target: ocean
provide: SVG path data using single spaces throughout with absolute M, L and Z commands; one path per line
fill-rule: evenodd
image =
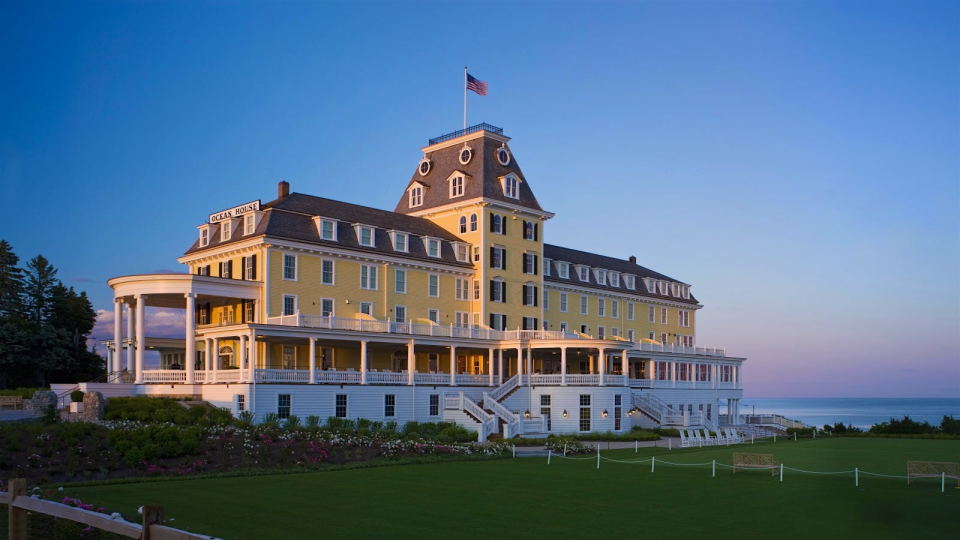
M 956 418 L 960 418 L 960 399 L 955 398 L 763 398 L 742 398 L 740 402 L 740 414 L 749 414 L 754 412 L 767 414 L 776 413 L 791 419 L 820 427 L 826 424 L 832 425 L 839 422 L 867 429 L 874 424 L 889 421 L 891 417 L 900 419 L 905 415 L 916 421 L 926 421 L 934 425 L 940 425 L 944 415 L 952 415 Z M 721 412 L 726 412 L 725 404 L 721 404 Z

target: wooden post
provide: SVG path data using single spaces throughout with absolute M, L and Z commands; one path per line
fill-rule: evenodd
M 150 526 L 155 524 L 159 525 L 163 525 L 163 510 L 162 506 L 154 505 L 143 505 L 142 522 L 142 540 L 150 540 L 151 536 L 150 530 Z
M 13 503 L 17 498 L 26 494 L 26 484 L 25 479 L 19 478 L 9 480 L 8 487 L 10 498 L 8 509 L 9 525 L 8 536 L 9 540 L 27 540 L 27 511 L 23 509 L 15 508 Z

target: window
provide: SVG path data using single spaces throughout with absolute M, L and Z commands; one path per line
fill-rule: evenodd
M 434 323 L 439 324 L 439 310 L 435 309 L 429 309 L 428 312 L 428 319 Z
M 611 327 L 610 334 L 611 332 L 611 336 L 615 336 L 613 337 L 619 336 L 619 327 Z
M 504 283 L 501 278 L 494 278 L 490 284 L 490 300 L 494 302 L 506 302 L 506 288 Z
M 627 317 L 630 321 L 634 320 L 634 303 L 628 301 L 627 306 Z
M 543 275 L 546 276 L 551 276 L 551 260 L 549 259 L 544 259 L 543 266 Z
M 559 330 L 562 332 L 567 332 L 568 324 L 567 322 L 560 322 L 559 325 Z
M 505 249 L 497 246 L 493 246 L 490 251 L 491 263 L 491 268 L 498 269 L 506 269 L 505 260 Z
M 360 288 L 368 290 L 378 290 L 378 267 L 371 265 L 361 265 Z
M 328 317 L 335 316 L 335 300 L 327 298 L 323 298 L 321 301 L 321 316 Z
M 668 310 L 666 307 L 662 307 L 661 310 L 661 324 L 668 324 Z
M 537 275 L 537 265 L 538 256 L 532 253 L 523 253 L 523 259 L 524 273 L 528 274 Z
M 610 281 L 610 285 L 613 287 L 619 287 L 620 279 L 620 275 L 619 273 L 611 272 L 609 275 Z
M 522 317 L 522 330 L 539 330 L 537 318 L 533 317 Z
M 244 235 L 248 235 L 254 233 L 255 229 L 255 214 L 249 214 L 244 217 Z
M 291 413 L 291 394 L 278 394 L 278 409 L 277 414 L 280 419 L 286 419 L 290 417 Z
M 407 271 L 402 269 L 395 269 L 395 292 L 405 294 L 407 291 Z
M 224 242 L 230 240 L 232 233 L 232 221 L 228 219 L 221 222 L 221 242 Z
M 244 322 L 255 322 L 255 301 L 249 300 L 244 302 Z
M 407 318 L 406 315 L 406 307 L 402 305 L 396 305 L 394 311 L 394 318 L 395 322 L 403 324 L 406 323 Z
M 664 280 L 659 280 L 657 284 L 658 291 L 660 295 L 665 295 L 667 294 L 666 287 L 667 289 L 667 284 Z
M 511 175 L 504 178 L 504 195 L 511 198 L 515 199 L 519 199 L 519 192 L 518 188 L 519 180 L 514 176 Z
M 237 398 L 237 408 L 238 412 L 241 412 L 245 410 L 245 395 L 241 394 L 240 394 L 236 396 Z
M 551 413 L 551 395 L 545 394 L 540 396 L 541 414 L 545 421 L 546 432 L 550 432 L 552 430 Z
M 581 325 L 580 328 L 580 333 L 585 334 L 589 333 L 588 332 L 588 326 L 586 325 Z
M 283 315 L 294 315 L 297 310 L 297 297 L 294 295 L 283 295 Z
M 396 416 L 396 396 L 392 394 L 384 395 L 384 417 L 390 418 Z
M 439 290 L 440 286 L 439 279 L 439 275 L 434 274 L 430 274 L 428 278 L 428 293 L 430 297 L 440 297 L 440 292 Z
M 656 364 L 656 370 L 657 380 L 670 380 L 671 376 L 669 369 L 669 362 L 659 361 Z
M 470 328 L 470 313 L 466 312 L 455 312 L 455 326 L 463 328 Z
M 523 305 L 528 306 L 537 306 L 537 288 L 533 282 L 527 282 L 523 287 Z
M 611 299 L 611 317 L 615 319 L 619 318 L 619 301 L 615 299 Z
M 439 394 L 429 394 L 429 416 L 439 416 Z
M 711 381 L 711 366 L 708 364 L 699 364 L 697 367 L 697 381 Z
M 655 291 L 656 281 L 650 278 L 644 278 L 644 283 L 647 289 L 648 294 L 649 293 L 655 293 Z
M 244 267 L 243 274 L 244 279 L 249 280 L 254 280 L 256 275 L 256 268 L 255 266 L 256 256 L 251 256 L 243 258 L 243 263 Z
M 220 276 L 224 278 L 232 278 L 232 260 L 228 260 L 219 264 L 220 270 Z
M 469 222 L 469 231 L 472 232 L 476 232 L 478 229 L 478 217 L 476 213 L 472 214 L 471 214 Z
M 655 332 L 651 331 L 650 331 L 648 335 L 648 338 L 651 340 L 655 340 Z
M 661 343 L 666 344 L 667 344 L 668 336 L 669 335 L 665 332 L 662 332 L 660 335 L 660 339 Z
M 631 329 L 627 331 L 627 337 L 628 341 L 632 342 L 636 341 L 634 339 L 634 330 Z
M 334 260 L 324 259 L 321 263 L 321 283 L 324 285 L 334 285 Z
M 371 316 L 373 315 L 373 303 L 369 302 L 360 302 L 360 313 L 365 314 Z
M 450 188 L 450 197 L 452 198 L 462 196 L 464 193 L 465 178 L 461 175 L 457 175 L 451 179 Z
M 475 263 L 480 262 L 480 246 L 474 246 L 473 249 L 473 260 Z
M 684 327 L 688 327 L 690 326 L 689 322 L 689 318 L 690 312 L 686 310 L 678 310 L 678 322 L 679 326 Z
M 568 294 L 564 292 L 559 292 L 559 311 L 562 313 L 566 313 L 568 309 Z
M 498 214 L 491 214 L 491 232 L 499 234 L 506 234 L 506 219 Z
M 550 329 L 550 325 L 549 321 L 545 319 L 543 322 L 542 326 L 543 330 L 548 330 Z
M 559 262 L 557 265 L 559 277 L 563 279 L 569 279 L 569 264 L 564 262 Z
M 545 289 L 543 293 L 543 307 L 544 311 L 550 310 L 549 309 L 549 303 L 550 295 L 549 291 Z
M 338 418 L 346 418 L 348 414 L 348 394 L 336 394 L 335 399 L 335 416 Z
M 337 241 L 337 236 L 336 231 L 335 222 L 330 220 L 320 219 L 320 233 L 321 239 L 331 241 Z
M 422 186 L 414 186 L 409 193 L 409 207 L 418 207 L 422 205 Z
M 374 229 L 370 227 L 360 226 L 358 229 L 358 239 L 361 246 L 374 247 Z
M 473 300 L 479 301 L 481 298 L 481 293 L 480 280 L 473 280 L 473 289 L 474 291 Z
M 579 396 L 580 408 L 580 412 L 579 427 L 580 431 L 591 431 L 591 396 L 588 394 L 583 394 Z
M 606 285 L 606 281 L 607 271 L 605 270 L 596 270 L 596 280 L 599 285 Z
M 630 290 L 635 290 L 635 276 L 631 275 L 625 275 L 624 278 L 625 283 L 626 287 Z
M 506 330 L 506 317 L 504 314 L 494 313 L 490 313 L 490 327 L 496 330 Z
M 598 339 L 605 339 L 605 327 L 603 326 L 598 326 Z
M 538 224 L 532 221 L 523 221 L 523 238 L 526 240 L 531 240 L 536 241 L 538 238 Z
M 588 315 L 589 310 L 588 309 L 588 297 L 585 295 L 581 295 L 580 300 L 581 300 L 581 304 L 580 309 L 582 315 Z
M 297 257 L 294 255 L 284 254 L 284 271 L 283 278 L 286 280 L 290 280 L 297 281 Z
M 598 298 L 598 316 L 601 317 L 605 317 L 605 312 L 606 312 L 605 308 L 606 306 L 605 299 L 601 298 Z
M 650 323 L 654 323 L 656 322 L 655 317 L 655 307 L 651 305 L 652 306 L 648 306 L 648 322 Z
M 618 394 L 614 396 L 614 430 L 618 431 L 621 430 L 622 420 L 622 396 Z
M 405 233 L 394 233 L 394 250 L 400 252 L 408 252 L 408 235 Z
M 467 231 L 467 220 L 466 216 L 461 216 L 459 220 L 459 233 L 464 235 Z
M 199 247 L 206 247 L 209 242 L 209 230 L 206 226 L 199 229 Z
M 469 283 L 467 279 L 461 278 L 456 278 L 455 282 L 456 294 L 456 300 L 469 300 Z
M 427 252 L 428 256 L 438 258 L 440 257 L 440 241 L 436 239 L 428 238 L 427 241 Z
M 469 262 L 469 245 L 460 243 L 456 244 L 456 257 L 458 261 L 465 262 Z
M 589 282 L 589 269 L 586 267 L 580 267 L 579 270 L 579 277 L 580 281 Z

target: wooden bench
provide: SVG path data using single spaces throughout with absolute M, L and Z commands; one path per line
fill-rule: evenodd
M 22 409 L 22 396 L 0 396 L 0 409 L 8 408 L 8 406 L 14 409 Z
M 952 462 L 909 461 L 907 463 L 907 469 L 908 486 L 912 478 L 946 478 L 957 479 L 958 483 L 958 487 L 960 487 L 960 463 Z
M 780 464 L 774 460 L 773 454 L 747 453 L 733 453 L 733 471 L 735 475 L 738 470 L 749 469 L 770 469 L 772 475 L 776 476 L 776 472 Z

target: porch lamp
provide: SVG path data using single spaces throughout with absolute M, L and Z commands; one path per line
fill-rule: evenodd
M 526 410 L 524 413 L 524 417 L 528 419 L 530 418 L 531 414 L 529 410 Z
M 605 418 L 608 416 L 608 412 L 605 408 L 604 411 L 602 413 L 602 417 Z
M 568 414 L 566 410 L 563 410 L 562 415 L 563 418 L 567 418 L 568 416 Z

